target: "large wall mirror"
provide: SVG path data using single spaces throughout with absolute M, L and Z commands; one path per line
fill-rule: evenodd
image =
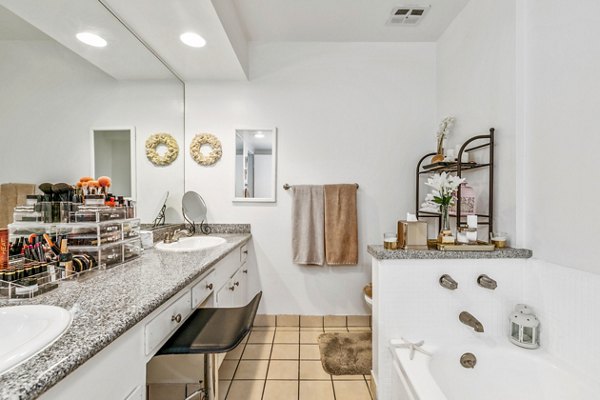
M 120 19 L 110 5 L 118 5 L 118 0 L 0 0 L 0 86 L 4 95 L 0 97 L 0 157 L 5 168 L 0 169 L 0 184 L 23 183 L 37 186 L 43 182 L 75 184 L 82 176 L 111 175 L 113 194 L 137 199 L 138 215 L 144 223 L 153 221 L 166 193 L 170 192 L 166 214 L 166 223 L 181 221 L 181 201 L 184 191 L 184 96 L 183 83 Z M 157 167 L 146 158 L 145 139 L 156 133 L 170 133 L 179 144 L 179 156 L 169 165 Z M 5 204 L 12 216 L 13 204 Z
M 235 160 L 235 202 L 276 202 L 277 132 L 276 128 L 270 129 L 236 129 L 235 134 L 236 155 Z

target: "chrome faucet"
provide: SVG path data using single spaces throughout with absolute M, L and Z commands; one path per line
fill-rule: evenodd
M 184 229 L 178 229 L 170 233 L 168 231 L 165 235 L 164 243 L 171 244 L 169 243 L 174 243 L 178 242 L 181 237 L 186 236 L 191 236 L 191 234 L 188 230 Z
M 444 274 L 439 278 L 439 282 L 441 286 L 445 288 L 450 290 L 454 290 L 458 288 L 458 283 L 449 275 L 448 274 Z
M 496 281 L 485 274 L 481 274 L 477 279 L 477 282 L 479 286 L 492 290 L 496 289 L 497 287 L 497 283 Z
M 475 332 L 484 332 L 484 330 L 483 326 L 480 321 L 476 319 L 473 315 L 466 311 L 464 311 L 459 314 L 459 320 L 464 324 L 474 329 Z

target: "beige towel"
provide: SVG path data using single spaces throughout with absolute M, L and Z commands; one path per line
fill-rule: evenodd
M 326 260 L 328 265 L 354 265 L 358 264 L 358 237 L 357 216 L 356 195 L 357 189 L 355 184 L 342 184 L 338 185 L 324 185 L 325 219 L 325 238 Z
M 291 187 L 293 196 L 292 227 L 292 240 L 293 262 L 297 264 L 308 265 L 323 265 L 325 257 L 324 240 L 324 222 L 323 187 L 312 185 L 299 185 Z
M 35 194 L 36 190 L 36 185 L 32 184 L 23 184 L 7 183 L 0 185 L 0 228 L 4 228 L 9 224 L 13 222 L 13 214 L 14 208 L 18 205 L 24 205 L 26 201 L 26 195 Z

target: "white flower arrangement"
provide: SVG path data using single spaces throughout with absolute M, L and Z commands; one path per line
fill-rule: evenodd
M 426 195 L 425 201 L 421 206 L 423 211 L 428 211 L 439 212 L 442 207 L 448 207 L 453 204 L 458 187 L 466 180 L 454 175 L 450 175 L 445 172 L 439 174 L 435 174 L 429 177 L 425 184 L 433 189 L 432 192 Z
M 449 117 L 444 118 L 440 124 L 436 137 L 437 137 L 437 150 L 438 154 L 442 154 L 443 150 L 443 143 L 449 134 L 455 122 L 455 118 L 451 116 L 447 116 Z

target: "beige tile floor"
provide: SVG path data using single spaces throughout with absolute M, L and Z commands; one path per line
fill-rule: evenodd
M 369 389 L 370 375 L 341 376 L 331 376 L 324 371 L 321 364 L 317 338 L 323 332 L 337 331 L 341 332 L 371 329 L 356 327 L 279 327 L 255 327 L 247 339 L 239 346 L 227 355 L 219 371 L 219 400 L 372 400 Z

